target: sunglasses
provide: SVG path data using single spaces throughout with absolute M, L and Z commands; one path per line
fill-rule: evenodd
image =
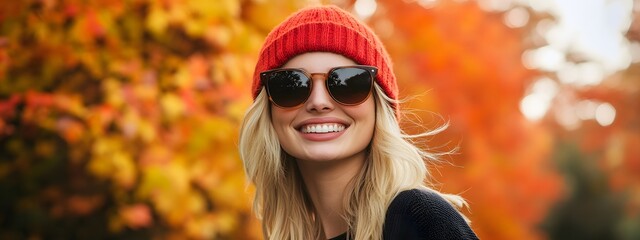
M 291 108 L 299 106 L 307 101 L 311 93 L 313 86 L 312 76 L 317 75 L 321 75 L 325 77 L 325 84 L 330 96 L 337 102 L 341 104 L 350 106 L 360 104 L 366 100 L 372 91 L 373 83 L 378 70 L 375 66 L 356 65 L 354 66 L 345 66 L 333 68 L 326 73 L 308 73 L 302 69 L 292 68 L 284 68 L 265 71 L 260 74 L 261 81 L 267 90 L 267 93 L 272 103 L 281 108 Z

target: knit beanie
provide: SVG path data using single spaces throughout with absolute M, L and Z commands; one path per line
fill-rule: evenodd
M 260 92 L 262 87 L 260 76 L 261 72 L 283 66 L 288 60 L 300 54 L 308 52 L 331 52 L 339 54 L 351 59 L 358 64 L 376 66 L 379 70 L 375 80 L 389 98 L 398 99 L 398 89 L 390 58 L 381 41 L 370 28 L 349 13 L 335 6 L 328 5 L 303 8 L 289 17 L 269 33 L 260 52 L 253 76 L 252 92 L 254 100 Z

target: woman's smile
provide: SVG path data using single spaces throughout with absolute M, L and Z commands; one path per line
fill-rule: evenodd
M 295 128 L 301 135 L 304 139 L 312 141 L 327 141 L 335 139 L 343 135 L 343 134 L 347 129 L 350 125 L 348 122 L 337 118 L 329 118 L 325 117 L 323 118 L 313 118 L 305 120 L 298 124 Z
M 304 133 L 320 134 L 325 133 L 330 133 L 339 132 L 343 131 L 346 127 L 345 126 L 341 124 L 331 123 L 325 123 L 321 124 L 312 124 L 303 126 L 300 131 Z

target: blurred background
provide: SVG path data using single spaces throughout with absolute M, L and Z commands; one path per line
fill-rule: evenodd
M 257 55 L 266 34 L 289 14 L 309 4 L 335 4 L 365 20 L 380 36 L 393 58 L 402 96 L 409 99 L 404 108 L 415 113 L 403 123 L 409 133 L 428 130 L 449 122 L 448 130 L 423 142 L 431 151 L 447 151 L 459 146 L 458 152 L 442 159 L 448 163 L 431 166 L 434 186 L 444 192 L 460 194 L 470 203 L 465 213 L 472 221 L 472 227 L 481 239 L 640 239 L 640 0 L 337 0 L 333 1 L 199 0 L 28 0 L 3 2 L 0 6 L 0 239 L 262 239 L 261 227 L 251 211 L 252 188 L 246 181 L 237 151 L 238 128 L 244 112 L 251 102 L 250 84 Z M 423 122 L 420 128 L 410 123 L 418 119 Z

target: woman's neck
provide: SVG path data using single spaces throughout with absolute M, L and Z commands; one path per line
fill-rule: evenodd
M 305 184 L 306 188 L 315 208 L 317 216 L 321 221 L 326 238 L 334 237 L 347 231 L 348 227 L 346 220 L 342 217 L 344 212 L 343 204 L 344 196 L 352 180 L 359 172 L 364 165 L 365 157 L 364 151 L 347 159 L 323 162 L 298 160 L 298 165 Z

